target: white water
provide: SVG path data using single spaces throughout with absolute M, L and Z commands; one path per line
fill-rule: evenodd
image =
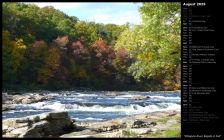
M 3 118 L 9 118 L 25 116 L 36 114 L 39 114 L 44 112 L 59 111 L 68 111 L 71 117 L 77 120 L 83 121 L 87 120 L 91 120 L 100 121 L 123 116 L 128 115 L 146 113 L 161 111 L 180 110 L 180 94 L 171 94 L 173 93 L 165 94 L 160 94 L 156 93 L 156 94 L 144 92 L 144 94 L 139 92 L 134 94 L 127 93 L 123 92 L 119 95 L 114 97 L 112 96 L 107 96 L 101 92 L 101 93 L 92 92 L 90 93 L 70 92 L 67 91 L 59 93 L 50 93 L 46 95 L 55 97 L 55 99 L 36 103 L 28 104 L 16 104 L 16 110 L 14 111 L 3 112 Z M 136 101 L 132 99 L 135 95 L 140 96 L 138 95 L 145 96 L 151 97 L 145 100 L 140 100 Z
M 36 103 L 28 105 L 20 105 L 20 107 L 29 108 L 33 107 L 31 108 L 38 110 L 44 109 L 48 109 L 58 111 L 80 111 L 99 112 L 116 112 L 121 111 L 126 113 L 127 114 L 134 114 L 152 112 L 161 111 L 176 110 L 180 110 L 180 105 L 173 103 L 160 103 L 157 105 L 149 105 L 144 107 L 137 104 L 131 104 L 128 106 L 117 105 L 110 107 L 105 107 L 100 105 L 86 106 L 82 106 L 75 104 L 62 104 L 59 102 L 55 102 L 52 104 L 48 104 L 45 102 L 38 102 L 40 103 Z

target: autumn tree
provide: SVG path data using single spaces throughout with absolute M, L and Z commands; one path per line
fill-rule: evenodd
M 2 62 L 4 67 L 3 68 L 3 85 L 7 85 L 7 83 L 13 84 L 15 82 L 19 82 L 16 80 L 22 66 L 22 63 L 24 59 L 24 54 L 26 47 L 24 44 L 23 39 L 17 38 L 15 40 L 11 40 L 9 37 L 10 35 L 8 31 L 3 30 L 2 34 L 4 35 L 2 36 L 3 42 L 2 47 L 3 53 Z
M 130 89 L 131 87 L 135 90 L 149 89 L 164 90 L 180 89 L 180 75 L 181 77 L 180 64 L 180 3 L 143 3 L 139 10 L 142 20 L 141 24 L 132 26 L 129 24 L 122 25 L 108 24 L 101 24 L 93 22 L 82 21 L 74 16 L 69 16 L 51 6 L 41 8 L 34 4 L 20 3 L 22 2 L 8 3 L 2 3 L 2 43 L 3 83 L 3 89 L 15 89 L 18 87 L 22 89 L 57 89 L 79 87 L 86 87 L 102 89 Z
M 66 45 L 69 43 L 69 39 L 68 36 L 59 36 L 54 40 L 53 41 L 53 46 L 58 47 L 62 49 L 66 49 Z
M 114 60 L 113 61 L 113 65 L 115 68 L 117 70 L 122 73 L 127 73 L 128 69 L 129 68 L 131 64 L 131 60 L 129 56 L 129 55 L 125 49 L 126 48 L 118 48 L 115 52 L 116 56 Z
M 81 36 L 82 38 L 82 40 L 84 44 L 82 45 L 84 45 L 89 48 L 90 48 L 91 44 L 97 39 L 97 30 L 94 24 L 95 23 L 81 21 L 79 22 L 77 22 L 74 26 L 73 28 L 75 29 L 74 33 L 76 36 L 77 37 L 73 39 L 78 40 Z
M 45 51 L 44 64 L 40 69 L 38 73 L 38 81 L 44 86 L 46 86 L 47 85 L 50 78 L 54 77 L 54 74 L 59 70 L 60 64 L 60 53 L 58 48 L 52 47 L 51 49 L 50 47 L 46 53 Z
M 90 55 L 89 48 L 85 46 L 85 38 L 86 37 L 82 36 L 77 40 L 72 42 L 68 45 L 68 53 L 70 57 L 68 61 L 69 63 L 68 69 L 70 74 L 70 81 L 73 81 L 73 85 L 75 83 L 79 85 L 86 82 L 88 84 L 89 76 L 90 75 L 86 74 L 90 72 Z
M 98 71 L 99 71 L 106 74 L 111 74 L 109 69 L 112 65 L 112 61 L 115 57 L 115 53 L 113 47 L 108 45 L 107 44 L 102 38 L 100 38 L 94 42 L 92 46 L 93 51 L 95 56 L 94 55 L 95 59 L 95 63 L 97 63 L 96 66 Z

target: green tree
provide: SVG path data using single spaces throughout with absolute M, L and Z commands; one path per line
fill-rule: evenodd
M 91 44 L 97 39 L 97 30 L 94 23 L 88 22 L 80 21 L 78 22 L 74 25 L 74 27 L 75 31 L 73 32 L 77 35 L 76 36 L 75 40 L 77 40 L 81 37 L 83 38 L 82 41 L 83 41 L 85 46 L 89 48 L 90 48 Z
M 17 77 L 18 77 L 18 73 L 20 70 L 22 66 L 22 63 L 24 59 L 24 55 L 26 47 L 22 39 L 10 40 L 9 36 L 10 36 L 9 32 L 4 30 L 3 31 L 2 35 L 3 34 L 2 38 L 3 42 L 2 47 L 3 53 L 2 62 L 4 67 L 3 68 L 3 85 L 7 86 L 8 82 L 11 86 L 12 85 L 16 82 L 18 82 Z
M 142 19 L 142 24 L 134 27 L 130 28 L 122 33 L 119 39 L 116 44 L 116 48 L 125 48 L 130 54 L 130 56 L 136 61 L 130 66 L 129 70 L 136 79 L 139 80 L 146 78 L 147 79 L 153 79 L 157 81 L 165 86 L 169 86 L 173 83 L 175 83 L 174 74 L 176 70 L 180 64 L 181 60 L 180 51 L 181 47 L 180 46 L 180 12 L 181 8 L 180 3 L 144 3 L 140 10 L 141 15 Z

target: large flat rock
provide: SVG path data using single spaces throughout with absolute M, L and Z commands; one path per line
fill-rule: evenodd
M 45 113 L 38 115 L 28 116 L 30 117 L 16 118 L 3 120 L 3 128 L 2 133 L 3 131 L 3 137 L 24 137 L 22 138 L 29 137 L 57 137 L 61 135 L 70 131 L 70 130 L 75 128 L 75 126 L 73 123 L 72 118 L 71 120 L 67 112 L 53 112 L 49 113 Z

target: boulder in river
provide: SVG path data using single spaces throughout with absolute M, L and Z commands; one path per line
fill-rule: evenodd
M 37 94 L 35 95 L 13 95 L 15 96 L 11 97 L 11 101 L 12 100 L 14 104 L 22 104 L 20 103 L 24 104 L 28 104 L 42 101 L 47 100 L 53 99 L 53 97 L 51 96 L 45 96 Z
M 36 138 L 39 137 L 57 137 L 75 128 L 75 126 L 73 123 L 72 118 L 71 120 L 67 112 L 52 112 L 50 113 L 46 113 L 38 115 L 28 116 L 30 117 L 16 118 L 3 120 L 3 128 L 2 133 L 3 131 L 3 137 L 23 137 L 21 138 L 32 137 Z
M 15 108 L 16 108 L 14 104 L 3 104 L 2 107 L 2 111 L 4 111 L 15 110 Z
M 137 100 L 145 100 L 151 98 L 149 96 L 137 95 L 135 96 L 134 96 L 130 99 Z

